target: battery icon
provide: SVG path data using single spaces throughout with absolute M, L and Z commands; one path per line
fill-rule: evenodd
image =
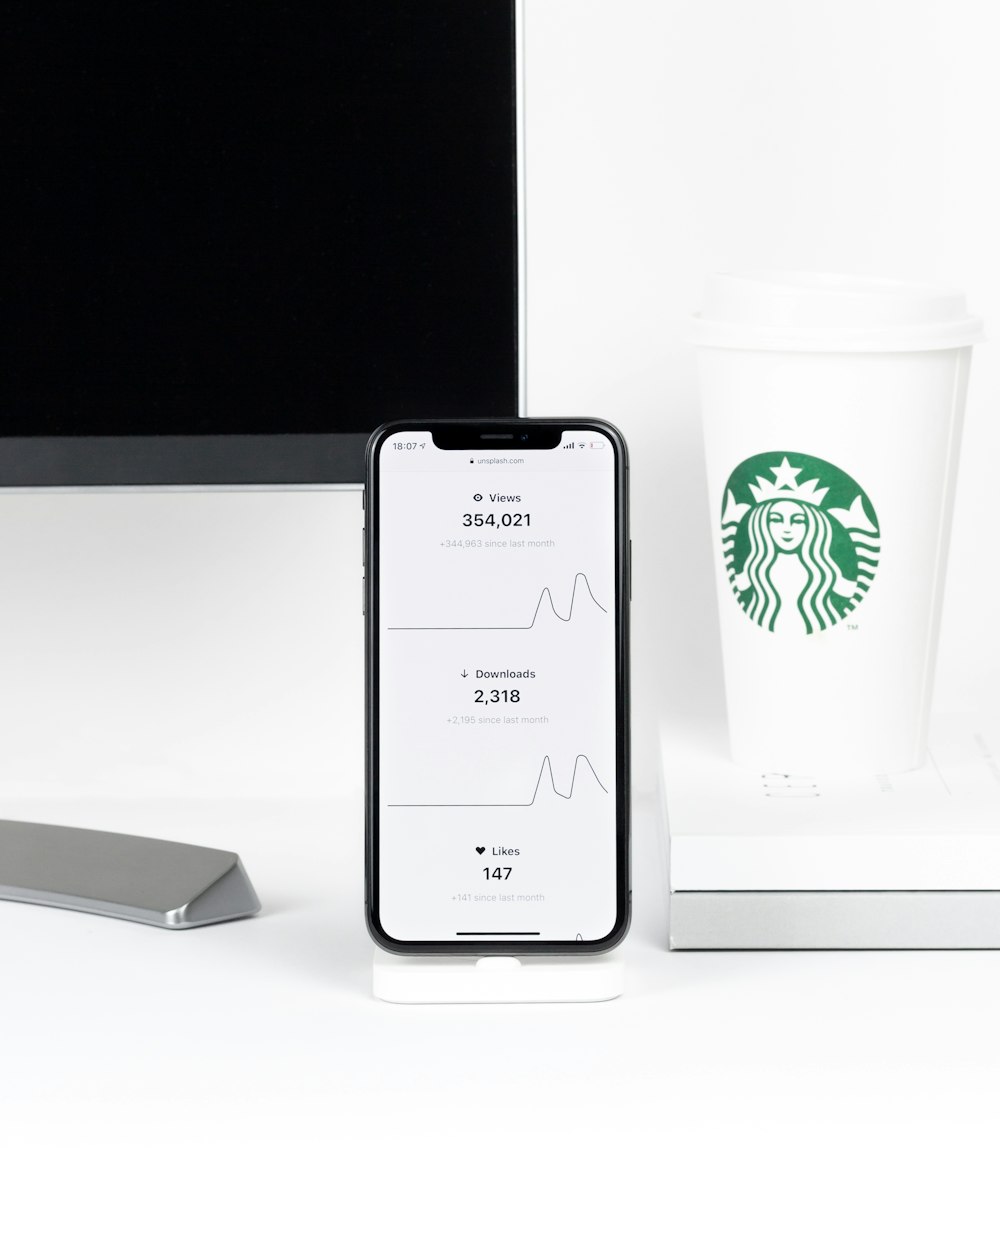
M 595 449 L 603 449 L 605 446 L 605 442 L 601 441 L 594 441 L 589 443 L 590 448 Z

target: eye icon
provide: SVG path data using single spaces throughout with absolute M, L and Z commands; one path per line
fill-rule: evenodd
M 475 493 L 472 499 L 476 502 L 480 502 L 483 497 L 481 493 Z

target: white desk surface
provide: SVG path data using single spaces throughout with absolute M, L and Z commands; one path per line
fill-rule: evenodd
M 627 994 L 618 1002 L 589 1006 L 394 1007 L 369 996 L 370 953 L 361 907 L 361 806 L 358 798 L 302 804 L 64 802 L 33 815 L 168 836 L 182 823 L 188 839 L 240 849 L 265 906 L 257 919 L 180 933 L 19 904 L 0 904 L 0 944 L 6 953 L 0 1051 L 5 1076 L 0 1136 L 4 1221 L 25 1235 L 9 1245 L 126 1245 L 150 1245 L 360 1245 L 436 1245 L 736 1244 L 751 1227 L 771 1229 L 771 1245 L 906 1244 L 910 1234 L 940 1233 L 940 1244 L 973 1245 L 994 1185 L 992 1156 L 976 1147 L 976 1127 L 996 1122 L 1000 1109 L 996 954 L 667 954 L 661 836 L 652 799 L 636 805 L 635 924 L 627 942 Z M 870 1219 L 871 1242 L 857 1237 L 859 1218 Z M 966 1196 L 959 1207 L 944 1198 L 957 1185 Z

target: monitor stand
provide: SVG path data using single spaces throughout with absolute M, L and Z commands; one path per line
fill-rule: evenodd
M 190 928 L 255 915 L 260 909 L 258 898 L 237 853 L 188 844 L 97 830 L 0 820 L 0 899 L 46 905 L 176 929 Z
M 398 956 L 376 948 L 373 957 L 373 995 L 383 1001 L 400 1004 L 452 1004 L 600 1002 L 618 998 L 624 990 L 624 962 L 619 951 L 596 955 L 463 956 Z

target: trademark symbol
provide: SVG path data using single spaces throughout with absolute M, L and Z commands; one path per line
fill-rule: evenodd
M 847 628 L 850 631 L 857 631 L 859 627 L 857 624 L 852 623 L 848 623 Z

